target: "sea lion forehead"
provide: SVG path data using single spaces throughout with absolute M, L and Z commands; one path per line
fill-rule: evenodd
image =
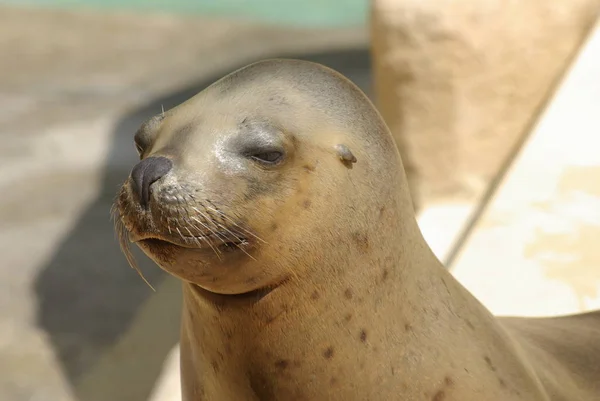
M 389 154 L 395 148 L 387 127 L 366 95 L 352 82 L 337 72 L 325 66 L 312 62 L 289 59 L 271 59 L 254 63 L 228 74 L 185 102 L 167 112 L 167 116 L 163 122 L 158 147 L 168 146 L 169 141 L 183 146 L 192 136 L 195 146 L 205 146 L 215 139 L 221 140 L 228 136 L 252 131 L 242 125 L 244 121 L 272 127 L 291 137 L 311 137 L 311 144 L 332 147 L 344 143 L 357 156 L 361 149 L 369 148 L 373 155 Z
M 232 72 L 208 87 L 189 103 L 214 109 L 235 108 L 237 112 L 242 109 L 258 110 L 262 108 L 268 108 L 279 113 L 300 108 L 306 113 L 325 114 L 330 117 L 343 116 L 343 121 L 347 121 L 349 111 L 364 111 L 373 109 L 371 103 L 361 91 L 349 80 L 337 72 L 325 66 L 307 61 L 288 59 L 270 59 L 251 64 Z
M 234 89 L 240 85 L 246 85 L 264 88 L 274 87 L 277 88 L 284 86 L 289 90 L 294 89 L 304 91 L 320 90 L 324 84 L 337 84 L 343 86 L 347 85 L 351 82 L 337 72 L 323 65 L 316 63 L 307 61 L 290 59 L 269 59 L 253 63 L 234 71 L 215 83 L 215 86 L 220 86 L 222 90 L 229 90 Z

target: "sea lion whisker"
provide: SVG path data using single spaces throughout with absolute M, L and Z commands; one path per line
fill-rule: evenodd
M 175 227 L 175 228 L 177 232 L 183 241 L 184 239 L 185 241 L 185 238 L 179 229 L 179 227 Z
M 233 236 L 236 240 L 240 241 L 240 242 L 244 240 L 244 238 L 237 235 L 240 233 L 235 233 L 230 230 L 227 226 L 224 225 L 219 223 L 217 226 L 217 227 L 222 229 L 226 231 Z
M 214 220 L 205 214 L 195 206 L 192 206 L 192 209 L 205 219 L 214 223 L 216 223 L 217 228 L 222 228 L 234 237 L 238 241 L 242 242 L 245 240 L 237 235 L 229 229 L 224 225 L 214 221 Z M 243 250 L 242 244 L 234 243 L 232 244 L 250 258 L 255 261 L 257 260 L 251 255 L 244 249 Z M 197 222 L 205 227 L 210 230 L 207 226 L 194 216 L 188 216 L 193 220 Z M 191 199 L 195 200 L 195 197 L 191 194 L 189 194 Z M 222 240 L 223 244 L 227 244 L 226 238 Z M 215 234 L 221 238 L 220 234 L 217 231 Z M 221 215 L 225 215 L 221 213 Z
M 241 226 L 236 222 L 224 213 L 219 210 L 213 208 L 207 207 L 207 209 L 210 209 L 218 213 L 223 217 L 228 220 L 234 225 L 265 244 L 267 244 L 267 242 L 266 241 L 247 229 Z
M 120 248 L 126 259 L 130 267 L 134 269 L 142 280 L 155 292 L 155 289 L 144 276 L 131 250 L 130 243 L 130 234 L 122 220 L 122 217 L 116 206 L 114 212 L 114 217 L 115 233 L 116 233 Z
M 219 249 L 214 247 L 210 241 L 206 238 L 201 237 L 211 248 L 220 259 L 220 251 Z M 211 232 L 211 235 L 215 233 L 206 225 L 201 221 L 197 219 L 194 220 L 198 222 L 198 223 Z M 190 225 L 199 232 L 203 232 L 199 228 L 195 226 L 188 220 L 187 219 L 186 224 Z M 187 210 L 184 210 L 190 219 L 194 219 L 194 216 L 191 216 Z M 188 232 L 193 236 L 193 235 L 188 228 Z
M 208 225 L 208 223 L 212 223 L 214 224 L 211 219 L 206 219 L 206 224 L 197 219 L 195 220 L 202 225 L 202 227 L 206 228 L 212 235 L 214 235 L 218 236 L 218 233 L 212 228 Z M 192 207 L 194 210 L 202 215 L 202 211 L 201 213 L 197 208 L 196 209 L 193 205 Z M 191 219 L 193 216 L 190 215 L 188 211 L 188 217 Z
M 206 224 L 202 222 L 194 216 L 190 216 L 190 218 L 199 223 L 208 230 L 209 230 L 211 234 L 218 236 L 220 239 L 219 233 L 214 230 L 219 228 L 217 224 L 209 217 L 205 215 L 199 210 L 195 207 L 192 207 L 197 213 L 205 219 L 207 223 L 209 222 L 213 224 L 215 227 L 215 229 L 213 229 Z
M 195 217 L 196 216 L 190 216 L 190 219 L 195 221 L 201 225 L 210 232 L 211 235 L 218 236 L 218 233 L 203 222 Z M 203 231 L 196 227 L 195 228 L 199 230 L 197 231 Z M 189 221 L 188 222 L 188 224 L 191 224 Z
M 206 238 L 202 236 L 201 235 L 200 239 L 204 240 L 218 256 L 220 253 L 221 252 L 217 249 L 219 248 L 214 248 L 210 241 Z M 188 222 L 188 224 L 192 226 L 192 227 L 200 232 L 201 231 L 199 228 Z M 188 232 L 189 232 L 191 236 L 195 237 L 190 231 L 188 228 Z M 201 222 L 198 223 L 202 224 Z
M 200 240 L 204 239 L 207 244 L 213 249 L 218 256 L 218 254 L 209 241 L 204 238 L 200 237 L 200 238 L 193 236 L 193 235 L 190 230 L 186 227 L 186 229 L 190 235 L 190 238 L 199 246 L 197 247 L 201 247 L 201 243 Z
M 194 210 L 206 219 L 211 221 L 215 225 L 217 229 L 221 228 L 223 229 L 233 236 L 236 240 L 241 241 L 244 239 L 239 237 L 222 224 L 217 222 L 215 222 L 199 210 L 198 209 L 194 207 Z M 193 219 L 198 222 L 198 219 L 192 216 L 189 217 Z
M 222 225 L 219 225 L 228 232 L 241 243 L 237 244 L 239 243 L 236 242 L 233 243 L 234 245 L 235 246 L 246 255 L 252 259 L 252 260 L 256 261 L 257 260 L 244 249 L 242 248 L 242 244 L 244 240 L 241 238 L 240 238 L 232 232 L 226 227 Z
M 243 249 L 241 244 L 234 243 L 235 246 L 242 252 L 254 261 L 258 261 L 244 249 Z

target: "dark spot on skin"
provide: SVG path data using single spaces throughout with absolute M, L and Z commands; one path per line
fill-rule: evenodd
M 305 199 L 302 204 L 302 205 L 304 209 L 309 209 L 312 203 L 309 199 Z
M 382 281 L 386 281 L 388 277 L 389 273 L 388 269 L 383 269 L 382 277 Z
M 311 299 L 316 300 L 319 298 L 319 293 L 315 290 L 311 295 Z
M 278 229 L 278 225 L 275 223 L 274 222 L 271 226 L 271 230 L 274 231 L 276 231 Z
M 447 376 L 444 379 L 444 384 L 445 382 L 446 386 L 451 386 L 455 383 L 454 382 L 451 377 Z
M 439 390 L 432 398 L 432 401 L 443 401 L 445 398 L 445 393 L 443 390 Z
M 289 363 L 287 360 L 281 359 L 275 363 L 275 365 L 278 369 L 283 370 L 287 368 L 289 364 Z
M 367 235 L 363 233 L 355 232 L 353 233 L 352 234 L 352 238 L 357 245 L 358 245 L 358 249 L 363 253 L 365 253 L 369 250 L 370 246 L 369 240 Z
M 406 332 L 412 331 L 412 327 L 411 325 L 407 323 L 404 327 Z
M 502 388 L 506 388 L 507 387 L 505 381 L 501 378 L 499 378 L 499 383 Z
M 351 289 L 349 288 L 345 290 L 344 294 L 347 299 L 351 299 L 353 298 L 353 294 Z
M 391 367 L 391 374 L 392 376 L 395 375 L 395 368 L 393 367 Z
M 211 366 L 214 372 L 217 373 L 219 372 L 220 368 L 218 364 L 215 360 L 211 360 Z
M 493 364 L 489 356 L 485 356 L 484 359 L 488 366 L 492 371 L 496 371 L 496 367 Z
M 336 385 L 338 381 L 337 378 L 333 377 L 330 380 L 330 384 L 331 386 L 335 386 Z
M 345 315 L 344 319 L 347 323 L 348 322 L 352 319 L 352 315 L 353 314 L 349 313 Z
M 439 310 L 435 309 L 433 309 L 433 314 L 435 318 L 439 318 L 440 312 L 439 314 Z
M 264 376 L 258 373 L 256 368 L 249 371 L 249 381 L 250 387 L 255 394 L 257 395 L 258 399 L 265 399 L 263 400 L 271 399 L 275 399 L 274 394 L 273 383 Z
M 386 209 L 386 207 L 385 206 L 381 206 L 379 210 L 379 217 L 381 218 L 383 215 Z
M 360 338 L 361 342 L 365 343 L 367 338 L 367 334 L 366 330 L 362 329 L 360 334 Z
M 327 359 L 331 359 L 332 358 L 334 354 L 334 350 L 331 346 L 326 349 L 325 349 L 323 353 L 323 357 Z
M 315 171 L 316 167 L 313 165 L 312 165 L 307 164 L 303 165 L 303 167 L 307 172 L 311 172 Z
M 475 328 L 473 324 L 472 324 L 470 320 L 466 320 L 466 323 L 469 328 L 473 330 L 475 330 Z

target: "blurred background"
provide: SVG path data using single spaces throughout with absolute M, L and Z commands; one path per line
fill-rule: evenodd
M 495 313 L 539 316 L 569 313 L 600 308 L 600 112 L 600 32 L 596 26 L 600 0 L 575 0 L 568 2 L 485 0 L 437 1 L 385 0 L 0 0 L 0 178 L 0 401 L 179 401 L 178 352 L 180 285 L 137 252 L 144 274 L 157 290 L 153 293 L 127 264 L 115 240 L 109 213 L 114 195 L 138 159 L 131 138 L 141 123 L 162 110 L 172 108 L 224 75 L 251 62 L 274 56 L 313 60 L 336 69 L 360 86 L 378 107 L 391 130 L 402 155 L 422 230 L 434 251 L 461 282 Z

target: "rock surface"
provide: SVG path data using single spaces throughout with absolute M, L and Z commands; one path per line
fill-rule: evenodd
M 428 1 L 406 0 L 371 0 L 371 29 L 376 103 L 396 139 L 405 163 L 413 195 L 419 207 L 449 198 L 462 199 L 472 203 L 481 198 L 510 156 L 527 134 L 558 79 L 569 64 L 598 15 L 600 0 L 549 1 L 491 0 L 436 0 Z

